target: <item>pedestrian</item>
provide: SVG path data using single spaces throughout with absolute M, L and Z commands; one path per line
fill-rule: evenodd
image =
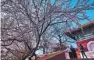
M 35 52 L 36 48 L 33 48 L 32 51 L 31 55 L 30 53 L 31 59 L 32 60 L 32 59 L 37 60 L 36 50 Z
M 30 55 L 28 59 L 31 60 L 31 56 Z
M 72 52 L 70 48 L 70 46 L 67 46 L 66 52 L 67 51 L 71 60 L 72 57 Z
M 75 48 L 71 45 L 71 48 L 70 48 L 72 52 L 72 58 L 77 58 L 77 56 Z
M 80 46 L 80 51 L 82 55 L 83 59 L 85 55 L 86 59 L 87 57 L 85 53 L 84 47 L 80 44 L 79 48 Z

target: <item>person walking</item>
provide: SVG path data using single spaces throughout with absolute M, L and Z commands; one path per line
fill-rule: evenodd
M 29 60 L 33 60 L 34 59 L 37 60 L 37 56 L 35 52 L 34 53 L 35 47 L 34 49 L 33 47 L 32 52 L 29 57 Z M 34 57 L 35 58 L 33 58 L 33 57 Z
M 31 60 L 31 56 L 29 56 L 28 60 Z
M 75 48 L 71 45 L 71 48 L 70 48 L 72 52 L 72 58 L 77 58 L 77 56 Z
M 72 57 L 72 52 L 69 45 L 68 47 L 67 45 L 67 49 L 66 50 L 69 54 L 70 60 Z
M 80 47 L 79 45 L 80 49 L 80 51 L 82 55 L 83 59 L 85 55 L 86 59 L 87 57 L 85 53 L 84 48 L 80 43 Z

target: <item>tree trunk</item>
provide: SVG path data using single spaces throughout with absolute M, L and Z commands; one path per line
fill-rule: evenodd
M 60 50 L 62 50 L 62 45 L 61 36 L 59 36 L 59 40 L 60 46 Z
M 45 50 L 46 50 L 44 46 L 43 49 L 43 54 L 47 53 L 46 52 Z
M 35 53 L 39 45 L 40 41 L 40 36 L 39 34 L 37 41 L 38 41 L 36 46 L 32 52 L 31 55 L 31 57 L 35 56 Z

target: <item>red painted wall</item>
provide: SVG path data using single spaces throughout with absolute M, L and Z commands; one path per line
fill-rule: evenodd
M 89 38 L 91 39 L 82 40 L 77 42 L 77 46 L 79 50 L 79 45 L 82 44 L 86 52 L 87 51 L 88 51 L 87 47 L 87 43 L 90 41 L 94 41 L 94 38 Z
M 39 58 L 38 60 L 66 60 L 65 53 L 63 50 L 61 51 L 59 51 L 45 55 L 44 56 Z
M 49 60 L 66 60 L 65 53 L 65 52 L 62 53 L 57 55 L 52 58 L 48 59 Z

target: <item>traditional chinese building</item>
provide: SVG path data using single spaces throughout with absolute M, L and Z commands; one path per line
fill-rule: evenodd
M 71 38 L 77 41 L 77 49 L 76 49 L 77 56 L 78 58 L 81 58 L 81 55 L 79 51 L 79 44 L 82 44 L 84 46 L 85 50 L 88 57 L 93 59 L 88 59 L 88 60 L 94 60 L 93 58 L 94 58 L 94 21 L 90 22 L 84 25 L 83 25 L 80 27 L 72 30 L 69 30 L 64 33 Z M 38 60 L 66 60 L 67 57 L 69 59 L 68 53 L 65 52 L 64 50 L 56 51 L 56 52 L 53 52 L 48 54 L 44 54 L 39 56 Z M 70 60 L 77 60 L 77 59 L 70 59 Z M 80 60 L 83 60 L 83 59 L 80 59 Z M 79 59 L 78 60 L 79 60 Z M 85 60 L 85 59 L 84 60 Z
M 65 34 L 71 38 L 77 41 L 77 55 L 79 59 L 81 57 L 81 53 L 79 51 L 79 44 L 82 44 L 84 46 L 86 53 L 86 54 L 88 57 L 89 58 L 94 58 L 94 21 L 92 21 L 88 23 L 81 26 L 81 27 L 71 30 L 66 31 Z

